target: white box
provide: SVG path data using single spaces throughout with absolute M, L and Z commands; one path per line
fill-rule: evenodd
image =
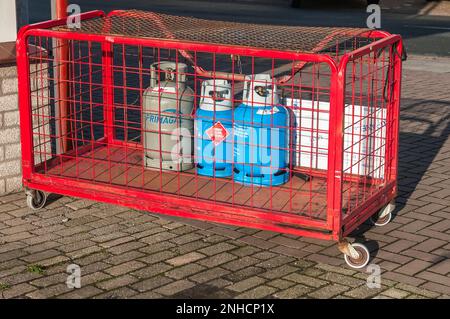
M 344 127 L 344 158 L 343 165 L 344 173 L 382 178 L 384 177 L 384 166 L 386 131 L 386 110 L 381 108 L 370 110 L 367 106 L 351 105 L 346 104 L 345 108 Z M 326 102 L 285 98 L 285 105 L 293 110 L 295 115 L 294 148 L 294 166 L 328 170 L 328 140 L 330 103 Z

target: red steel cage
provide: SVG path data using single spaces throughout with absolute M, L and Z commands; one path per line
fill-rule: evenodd
M 106 15 L 99 10 L 80 14 L 80 24 L 75 27 L 66 24 L 66 19 L 43 22 L 21 28 L 17 41 L 23 180 L 29 206 L 37 210 L 45 205 L 47 192 L 106 202 L 158 213 L 297 235 L 338 241 L 347 263 L 353 267 L 364 267 L 370 258 L 365 245 L 347 242 L 346 236 L 371 217 L 378 226 L 389 222 L 397 189 L 398 135 L 401 71 L 403 49 L 401 37 L 381 31 L 355 28 L 328 28 L 261 25 L 215 21 L 138 11 L 114 11 Z M 37 46 L 44 50 L 31 50 Z

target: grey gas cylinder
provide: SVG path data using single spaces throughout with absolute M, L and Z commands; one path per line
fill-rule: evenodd
M 193 168 L 193 147 L 194 125 L 192 115 L 194 99 L 194 91 L 186 85 L 186 81 L 187 65 L 183 63 L 176 63 L 167 61 L 159 62 L 151 64 L 151 78 L 150 87 L 146 89 L 143 95 L 143 136 L 145 167 L 167 170 L 180 171 L 187 170 Z

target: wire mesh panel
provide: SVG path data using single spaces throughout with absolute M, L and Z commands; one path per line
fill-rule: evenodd
M 126 202 L 130 206 L 161 208 L 176 202 L 184 204 L 164 210 L 175 214 L 292 233 L 339 237 L 341 216 L 352 216 L 395 179 L 396 108 L 399 97 L 394 93 L 398 84 L 394 46 L 382 45 L 367 29 L 289 27 L 220 22 L 134 11 L 117 11 L 106 17 L 101 16 L 83 21 L 81 29 L 74 30 L 56 23 L 47 30 L 30 30 L 26 44 L 46 48 L 47 55 L 28 51 L 28 75 L 30 80 L 32 153 L 34 157 L 33 173 L 43 184 L 46 178 L 64 184 L 72 182 L 80 188 L 96 185 L 95 198 L 116 202 L 132 195 L 136 204 Z M 148 195 L 157 201 L 144 200 Z M 307 233 L 312 229 L 322 234 Z

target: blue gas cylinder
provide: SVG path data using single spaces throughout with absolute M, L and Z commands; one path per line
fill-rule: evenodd
M 234 110 L 234 159 L 235 163 L 233 179 L 237 182 L 245 185 L 274 186 L 284 184 L 289 180 L 289 159 L 290 113 L 285 107 L 279 104 L 275 86 L 272 81 L 270 76 L 264 73 L 246 77 L 243 94 L 243 103 Z
M 214 79 L 216 80 L 208 80 L 203 82 L 199 107 L 196 112 L 195 123 L 195 155 L 197 162 L 197 173 L 200 175 L 216 177 L 228 177 L 232 175 L 233 150 L 232 123 L 232 104 L 231 85 L 225 80 Z

